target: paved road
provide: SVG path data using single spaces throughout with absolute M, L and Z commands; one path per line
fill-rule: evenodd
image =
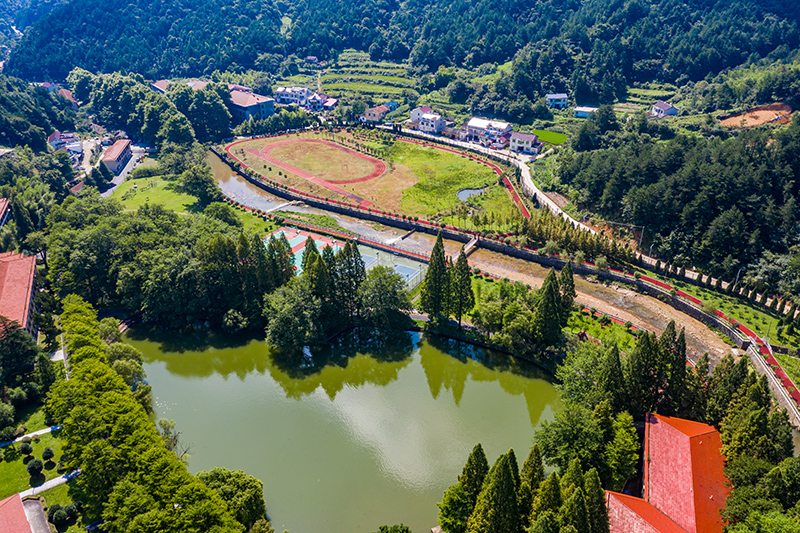
M 20 492 L 19 494 L 21 498 L 28 496 L 33 496 L 47 490 L 61 485 L 66 483 L 81 473 L 80 469 L 74 471 L 58 477 L 47 481 L 40 486 L 36 487 Z
M 12 441 L 0 442 L 0 447 L 4 447 L 12 444 L 17 442 L 21 442 L 23 438 L 28 437 L 32 437 L 39 436 L 61 429 L 61 425 L 57 425 L 51 427 L 35 431 L 24 435 L 19 437 Z

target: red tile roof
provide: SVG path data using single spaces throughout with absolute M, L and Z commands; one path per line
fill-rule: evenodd
M 28 320 L 31 298 L 33 290 L 36 261 L 35 256 L 27 256 L 9 252 L 0 255 L 0 315 L 17 322 L 24 328 L 28 328 Z
M 115 142 L 111 147 L 107 149 L 101 160 L 104 161 L 108 161 L 112 162 L 117 160 L 119 157 L 130 144 L 130 140 L 126 139 L 120 139 Z
M 618 503 L 625 507 L 652 527 L 656 531 L 660 533 L 686 533 L 686 531 L 665 514 L 648 502 L 642 499 L 631 496 L 609 491 L 606 491 L 609 508 Z M 625 533 L 638 530 L 631 524 L 626 524 L 626 528 Z M 623 531 L 612 526 L 611 532 Z
M 0 530 L 4 533 L 33 533 L 28 522 L 20 496 L 16 494 L 0 501 Z
M 61 88 L 56 93 L 56 94 L 71 101 L 72 102 L 77 105 L 77 102 L 74 97 L 70 90 Z
M 165 92 L 168 86 L 171 82 L 170 81 L 165 79 L 166 80 L 159 80 L 151 84 L 152 86 L 156 88 L 162 92 Z
M 260 104 L 272 100 L 272 98 L 249 92 L 245 92 L 238 90 L 230 91 L 232 104 L 242 107 L 248 107 Z

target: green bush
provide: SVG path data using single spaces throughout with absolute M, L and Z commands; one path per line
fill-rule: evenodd
M 19 452 L 24 455 L 29 455 L 33 452 L 33 448 L 31 444 L 26 442 L 23 442 L 19 447 Z
M 53 449 L 50 447 L 46 447 L 43 451 L 42 456 L 43 461 L 47 461 L 51 460 L 54 456 L 55 455 Z
M 37 459 L 32 459 L 34 460 L 29 461 L 27 465 L 27 470 L 30 476 L 34 477 L 40 475 L 43 470 L 43 464 L 41 460 Z

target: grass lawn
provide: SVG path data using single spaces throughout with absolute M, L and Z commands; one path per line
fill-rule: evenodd
M 603 325 L 598 316 L 590 317 L 588 312 L 572 312 L 565 331 L 576 336 L 581 331 L 585 331 L 588 335 L 601 341 L 604 345 L 608 346 L 616 344 L 622 353 L 629 354 L 634 349 L 636 342 L 636 337 L 624 326 L 613 322 Z
M 288 211 L 277 213 L 277 216 L 283 217 L 287 222 L 291 222 L 293 220 L 318 226 L 338 231 L 349 232 L 344 228 L 339 225 L 335 218 L 330 216 L 317 214 L 299 213 Z M 276 224 L 275 229 L 279 228 Z
M 568 138 L 566 134 L 553 132 L 545 130 L 534 130 L 533 133 L 539 136 L 540 140 L 547 143 L 554 145 L 560 145 L 564 143 Z
M 126 210 L 135 210 L 146 203 L 160 204 L 166 208 L 181 213 L 197 212 L 195 206 L 197 199 L 193 196 L 183 193 L 175 189 L 176 182 L 164 180 L 158 177 L 135 180 L 126 180 L 112 193 L 112 198 L 118 199 Z
M 459 190 L 466 188 L 483 188 L 495 183 L 498 178 L 494 171 L 484 165 L 457 154 L 433 148 L 424 147 L 397 141 L 389 150 L 389 157 L 393 162 L 410 167 L 419 179 L 418 183 L 403 192 L 402 204 L 403 212 L 410 214 L 434 215 L 452 209 L 460 201 L 456 195 Z
M 56 504 L 63 506 L 77 502 L 86 502 L 86 497 L 79 489 L 75 480 L 73 480 L 40 493 L 44 500 L 45 508 L 46 513 L 48 508 Z M 84 512 L 79 512 L 78 517 L 73 523 L 70 523 L 58 529 L 59 532 L 74 533 L 84 532 L 86 527 L 99 519 L 99 517 L 90 517 L 85 515 Z
M 775 353 L 774 356 L 778 361 L 786 373 L 796 385 L 800 384 L 800 359 L 795 358 L 788 355 L 779 354 Z
M 469 197 L 467 203 L 476 208 L 475 212 L 494 213 L 500 217 L 509 216 L 517 209 L 510 197 L 507 189 L 501 185 L 492 185 L 481 194 Z M 471 218 L 463 218 L 455 216 L 448 216 L 441 219 L 446 223 L 470 230 L 485 230 L 501 232 L 509 228 L 511 220 L 506 221 L 500 218 L 494 223 L 489 226 L 477 226 L 473 223 Z
M 32 404 L 16 410 L 16 426 L 24 425 L 26 429 L 24 433 L 28 433 L 49 427 L 45 420 L 45 415 L 43 406 L 40 404 Z
M 32 441 L 33 453 L 29 459 L 23 456 L 18 452 L 19 444 L 2 448 L 3 459 L 0 463 L 0 500 L 14 494 L 41 484 L 60 475 L 56 470 L 56 464 L 62 453 L 62 440 L 51 434 L 47 434 L 40 437 L 39 442 Z M 42 453 L 46 447 L 51 447 L 55 453 L 54 459 L 45 463 L 45 468 L 42 474 L 35 479 L 30 476 L 26 469 L 27 463 L 34 458 L 41 460 Z

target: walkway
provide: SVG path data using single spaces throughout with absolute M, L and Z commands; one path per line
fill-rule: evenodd
M 33 496 L 47 490 L 64 484 L 73 479 L 82 472 L 78 469 L 71 472 L 47 481 L 41 485 L 19 493 L 20 497 L 24 498 L 29 496 Z
M 62 425 L 56 425 L 51 427 L 35 431 L 24 435 L 17 438 L 12 441 L 0 442 L 0 448 L 22 441 L 26 437 L 32 438 L 38 436 L 44 435 L 61 429 Z

